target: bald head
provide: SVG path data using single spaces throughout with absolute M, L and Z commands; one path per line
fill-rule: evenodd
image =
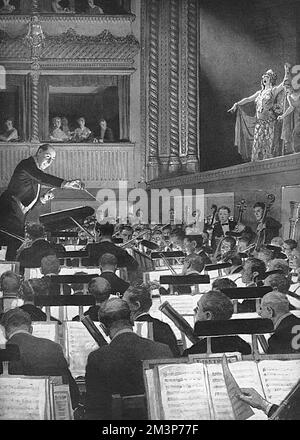
M 56 157 L 56 153 L 53 147 L 49 144 L 44 144 L 39 147 L 39 148 L 36 154 L 36 161 L 39 169 L 43 171 L 49 167 L 52 163 Z
M 131 313 L 128 305 L 125 301 L 119 298 L 108 299 L 100 308 L 99 311 L 99 321 L 103 323 L 109 331 L 113 327 L 132 327 L 131 323 L 130 318 Z
M 262 299 L 260 311 L 260 315 L 262 318 L 271 319 L 275 325 L 278 319 L 289 312 L 289 302 L 285 294 L 281 292 L 277 291 L 272 291 L 274 292 L 267 293 Z
M 89 294 L 95 296 L 97 304 L 101 303 L 107 300 L 108 300 L 109 297 L 111 293 L 111 286 L 109 282 L 105 279 L 101 277 L 97 277 L 97 278 L 92 279 L 89 284 L 88 287 Z
M 289 302 L 286 295 L 283 293 L 278 291 L 274 291 L 266 294 L 262 299 L 262 304 L 274 305 L 276 307 L 285 308 L 287 312 L 289 309 Z

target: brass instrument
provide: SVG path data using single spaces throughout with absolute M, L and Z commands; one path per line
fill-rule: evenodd
M 296 233 L 296 227 L 298 222 L 300 218 L 300 202 L 292 201 L 290 201 L 290 209 L 291 209 L 289 221 L 290 223 L 289 235 L 289 239 L 297 240 Z

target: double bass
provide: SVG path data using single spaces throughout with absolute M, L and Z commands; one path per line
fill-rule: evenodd
M 255 242 L 254 250 L 257 251 L 265 244 L 266 236 L 266 228 L 265 226 L 258 230 Z M 262 219 L 260 224 L 264 225 L 269 211 L 272 205 L 275 201 L 275 196 L 272 194 L 267 194 L 267 199 L 263 213 Z

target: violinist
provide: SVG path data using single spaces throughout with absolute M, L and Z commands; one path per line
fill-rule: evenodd
M 203 248 L 203 239 L 202 235 L 186 235 L 184 239 L 184 249 L 189 257 L 189 255 L 191 255 L 195 254 L 202 258 L 204 262 L 204 265 L 209 264 L 211 264 L 211 260 Z
M 265 203 L 261 202 L 257 202 L 253 207 L 254 213 L 257 223 L 257 228 L 256 233 L 264 232 L 264 244 L 269 244 L 273 238 L 280 236 L 279 231 L 282 226 L 280 222 L 269 216 L 264 217 L 266 207 Z
M 212 235 L 212 241 L 211 245 L 215 250 L 217 246 L 217 242 L 221 240 L 221 238 L 226 236 L 228 232 L 233 231 L 235 228 L 237 223 L 233 220 L 229 220 L 230 212 L 231 212 L 229 207 L 225 206 L 221 206 L 218 210 L 218 215 L 219 221 L 214 224 Z
M 32 268 L 40 267 L 42 258 L 49 255 L 56 255 L 56 250 L 55 245 L 50 244 L 45 238 L 45 232 L 44 228 L 42 224 L 35 223 L 31 223 L 26 226 L 26 237 L 24 242 L 18 250 L 17 253 L 17 259 L 20 263 L 21 272 L 26 267 L 34 267 Z
M 222 263 L 228 262 L 234 255 L 235 257 L 237 253 L 236 246 L 236 241 L 233 237 L 227 236 L 222 239 L 217 249 L 213 258 L 215 262 Z

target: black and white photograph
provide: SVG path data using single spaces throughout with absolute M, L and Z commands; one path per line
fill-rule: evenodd
M 96 437 L 160 435 L 200 436 L 202 421 L 249 421 L 300 420 L 300 0 L 0 0 L 0 421 L 43 422 L 67 421 L 77 435 L 93 421 Z

